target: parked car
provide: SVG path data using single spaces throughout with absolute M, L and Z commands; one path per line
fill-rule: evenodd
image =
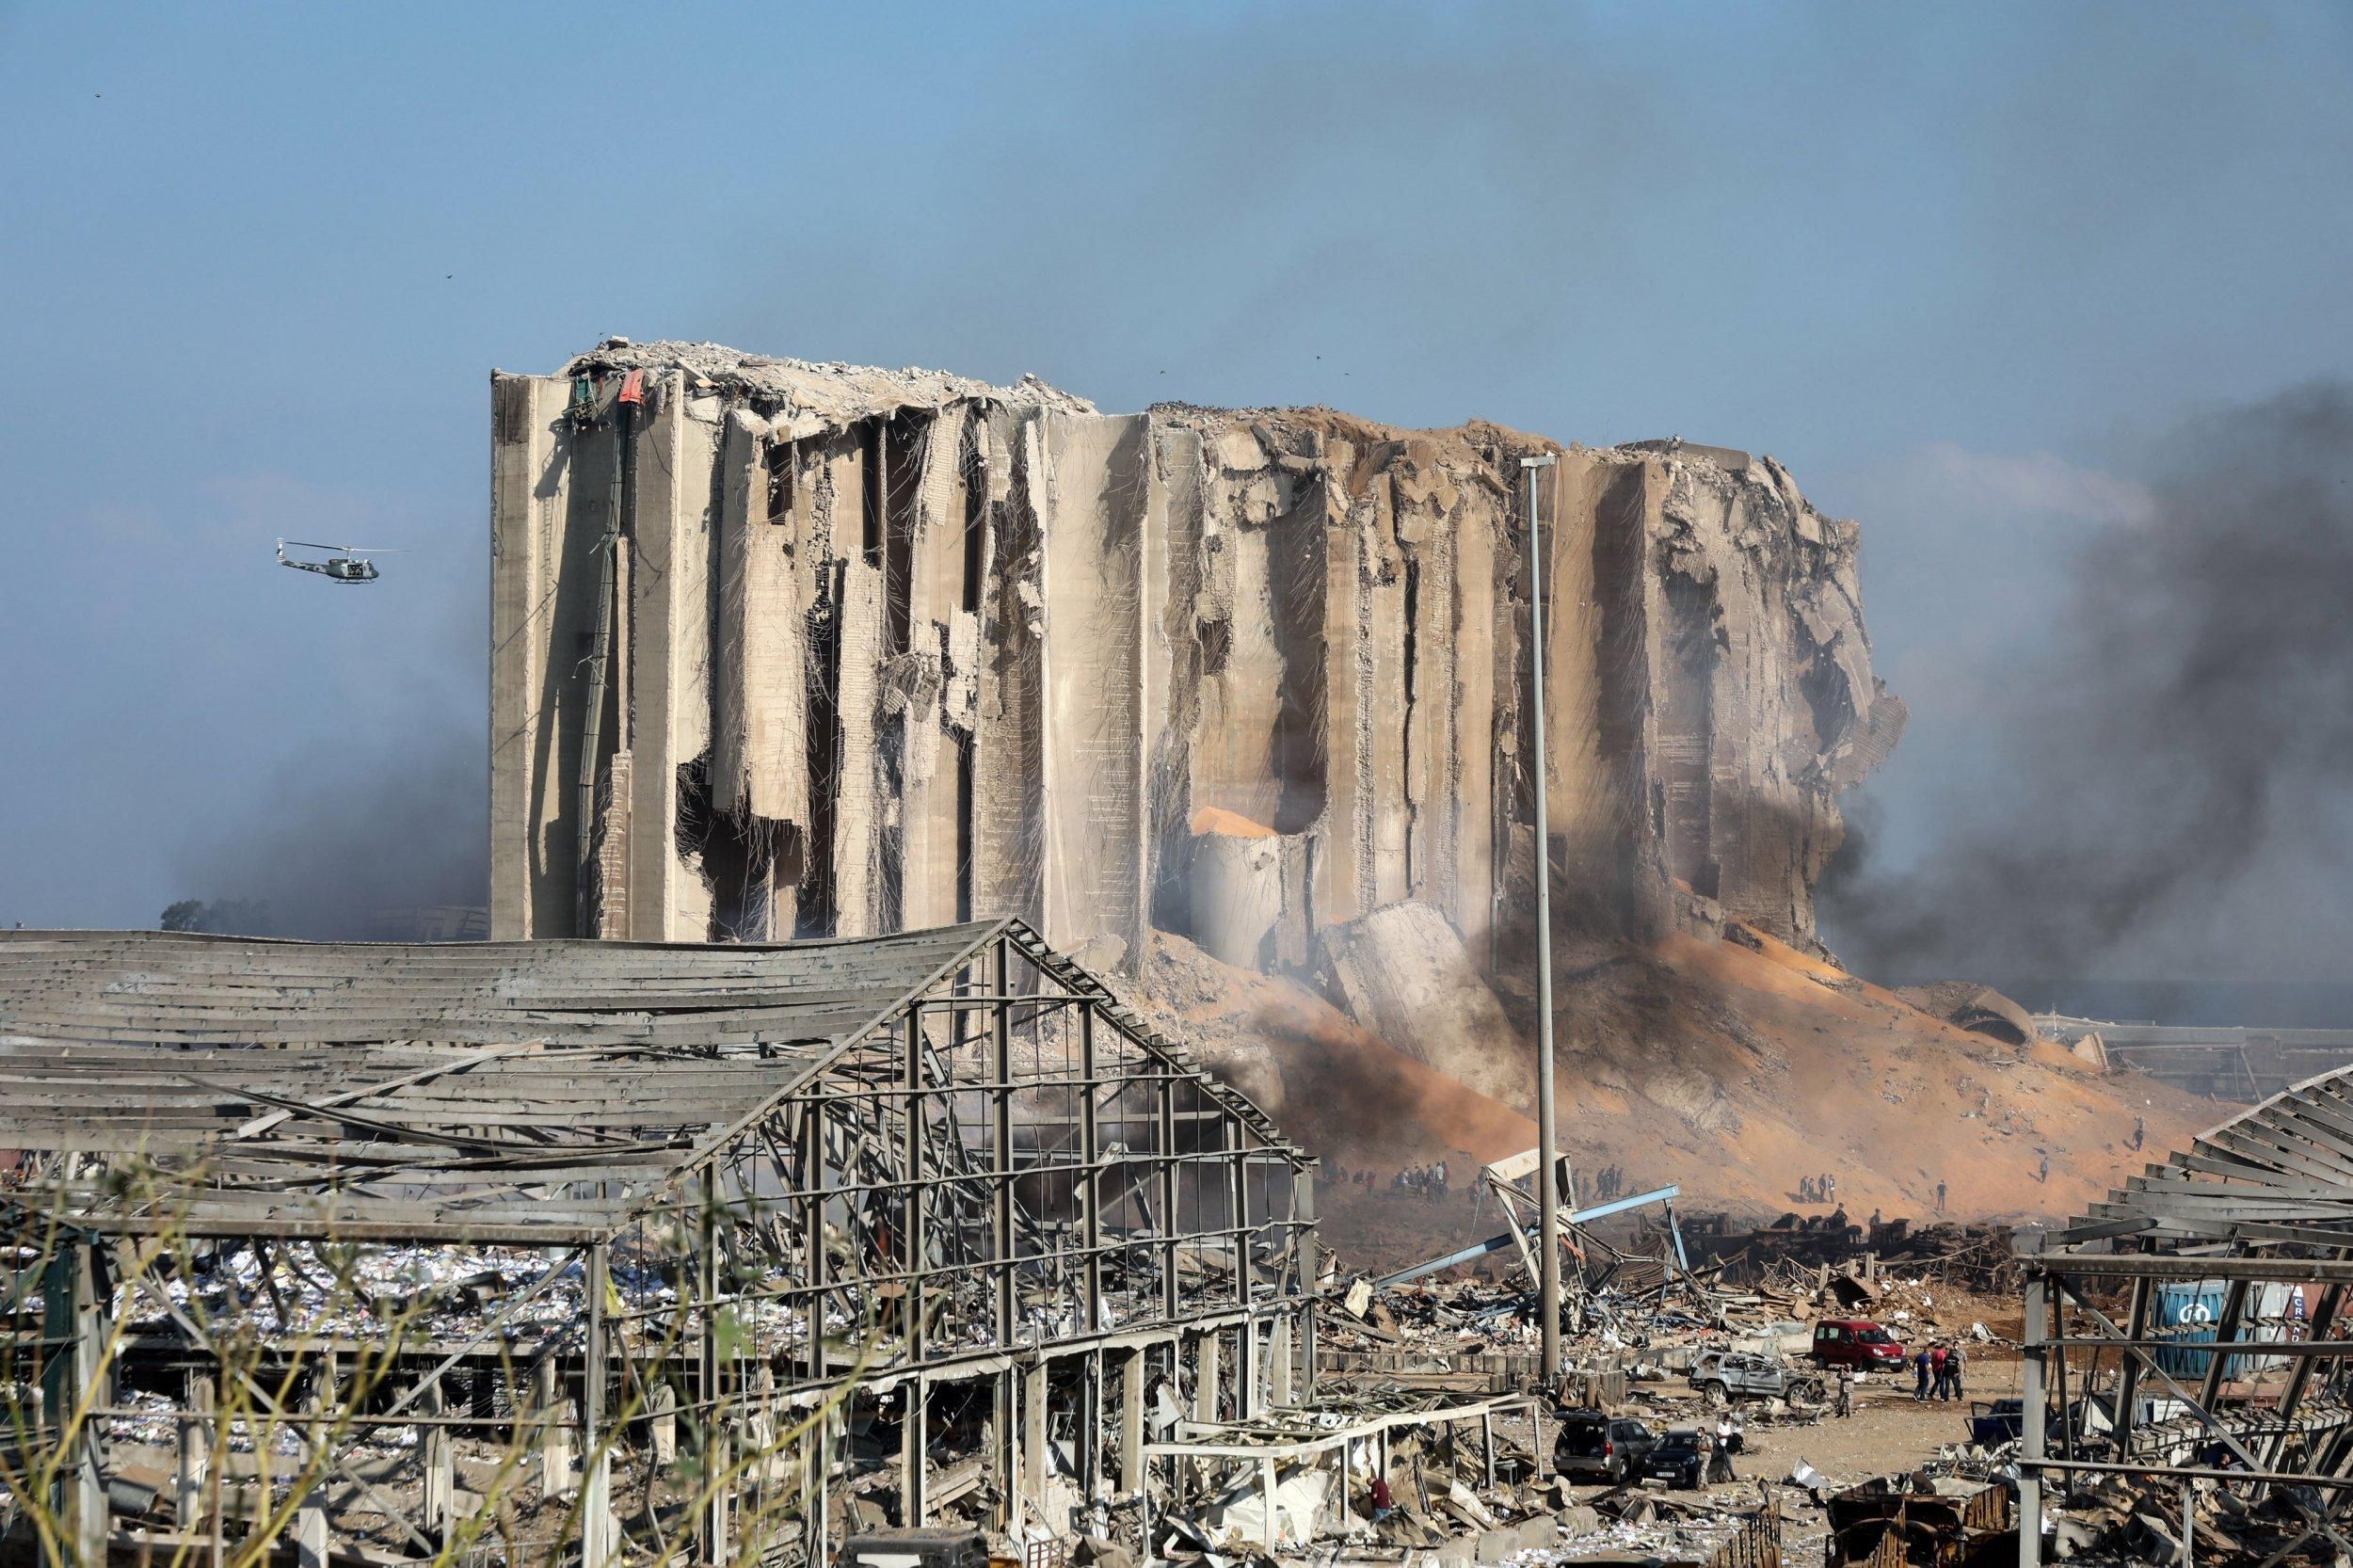
M 1609 1416 L 1596 1409 L 1563 1412 L 1555 1448 L 1555 1470 L 1570 1480 L 1601 1480 L 1614 1485 L 1641 1476 L 1641 1462 L 1658 1443 L 1657 1435 L 1639 1420 Z
M 1904 1347 L 1877 1323 L 1864 1320 L 1822 1320 L 1816 1326 L 1810 1356 L 1816 1368 L 1826 1369 L 1849 1366 L 1859 1370 L 1900 1370 L 1906 1359 Z
M 1693 1389 L 1723 1399 L 1745 1398 L 1820 1399 L 1823 1390 L 1818 1377 L 1794 1375 L 1776 1359 L 1747 1352 L 1705 1350 L 1696 1355 L 1687 1380 Z
M 1704 1483 L 1707 1456 L 1696 1432 L 1674 1431 L 1666 1434 L 1642 1458 L 1640 1472 L 1641 1477 L 1665 1480 L 1673 1489 L 1699 1489 Z
M 2073 1458 L 2103 1458 L 2112 1450 L 2114 1429 L 2111 1414 L 2114 1395 L 2072 1400 L 2065 1410 L 2051 1409 L 2045 1427 L 2047 1451 L 2060 1455 L 2066 1436 L 2073 1437 Z M 2021 1399 L 2008 1398 L 1972 1403 L 1967 1424 L 1970 1442 L 1992 1448 L 2020 1439 L 2024 1431 L 2024 1404 Z M 2190 1409 L 2183 1400 L 2145 1399 L 2137 1400 L 2138 1427 L 2144 1431 L 2169 1418 L 2186 1419 Z
M 2016 1399 L 2002 1399 L 1989 1402 L 1973 1402 L 1969 1423 L 1970 1442 L 1989 1448 L 1997 1447 L 2019 1438 L 2023 1431 L 2023 1400 Z

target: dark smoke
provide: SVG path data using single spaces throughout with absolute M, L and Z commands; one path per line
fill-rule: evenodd
M 409 935 L 398 912 L 426 905 L 480 906 L 487 903 L 488 792 L 486 739 L 481 728 L 429 718 L 384 746 L 319 743 L 279 770 L 248 815 L 182 855 L 176 880 L 187 896 L 234 912 L 225 923 L 241 934 L 320 939 L 373 939 Z
M 1972 802 L 1957 805 L 1943 840 L 1912 871 L 1878 870 L 1857 843 L 1825 880 L 1822 896 L 1848 958 L 1866 972 L 1893 978 L 2072 976 L 2102 968 L 2164 974 L 2162 965 L 2202 966 L 2206 976 L 2280 976 L 2282 967 L 2335 966 L 2352 928 L 2344 872 L 2353 811 L 2353 387 L 2331 381 L 2198 420 L 2176 435 L 2148 518 L 2103 525 L 2074 564 L 2067 608 L 2036 652 L 2017 660 L 1983 740 L 1997 765 Z

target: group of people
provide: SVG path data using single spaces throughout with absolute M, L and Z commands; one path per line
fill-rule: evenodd
M 1801 1176 L 1800 1179 L 1800 1201 L 1805 1203 L 1836 1203 L 1836 1183 L 1834 1174 L 1824 1173 L 1817 1176 Z
M 1607 1202 L 1624 1195 L 1626 1186 L 1625 1174 L 1622 1167 L 1613 1163 L 1600 1171 L 1592 1179 L 1590 1196 L 1593 1201 Z
M 1442 1160 L 1405 1167 L 1393 1173 L 1389 1184 L 1391 1191 L 1406 1192 L 1430 1203 L 1441 1202 L 1448 1192 L 1449 1172 L 1447 1163 Z M 1349 1170 L 1335 1160 L 1324 1168 L 1325 1179 L 1348 1186 L 1377 1187 L 1377 1173 L 1369 1169 Z
M 1913 1358 L 1916 1375 L 1914 1401 L 1957 1400 L 1963 1398 L 1963 1375 L 1965 1359 L 1960 1347 L 1938 1345 L 1921 1348 Z
M 1440 1161 L 1406 1167 L 1392 1177 L 1392 1188 L 1407 1192 L 1430 1203 L 1442 1202 L 1447 1195 L 1449 1174 L 1446 1162 Z

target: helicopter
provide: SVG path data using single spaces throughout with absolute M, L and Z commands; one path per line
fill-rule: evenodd
M 368 553 L 380 553 L 389 552 L 363 552 L 356 546 L 321 544 L 280 538 L 277 543 L 277 554 L 280 565 L 292 568 L 316 573 L 342 584 L 358 584 L 375 581 L 379 575 L 378 568 L 368 558 Z M 290 544 L 300 550 L 329 552 L 328 558 L 323 561 L 290 558 L 286 550 Z

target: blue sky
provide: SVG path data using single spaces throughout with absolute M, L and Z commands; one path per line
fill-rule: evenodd
M 1823 506 L 1865 521 L 1867 610 L 1884 671 L 1919 714 L 1907 751 L 1873 789 L 1891 855 L 1925 841 L 2000 655 L 2055 610 L 2048 568 L 2121 507 L 2185 415 L 2353 369 L 2353 12 L 2323 6 L 1659 6 L 133 7 L 0 5 L 0 264 L 11 393 L 0 435 L 0 920 L 147 924 L 169 897 L 216 892 L 239 856 L 321 855 L 320 826 L 379 810 L 367 781 L 402 761 L 481 745 L 489 368 L 548 370 L 602 334 L 712 338 L 760 350 L 1054 380 L 1102 404 L 1327 402 L 1406 424 L 1483 416 L 1591 443 L 1673 433 L 1776 454 Z M 279 534 L 404 548 L 374 589 L 346 591 L 274 568 Z

